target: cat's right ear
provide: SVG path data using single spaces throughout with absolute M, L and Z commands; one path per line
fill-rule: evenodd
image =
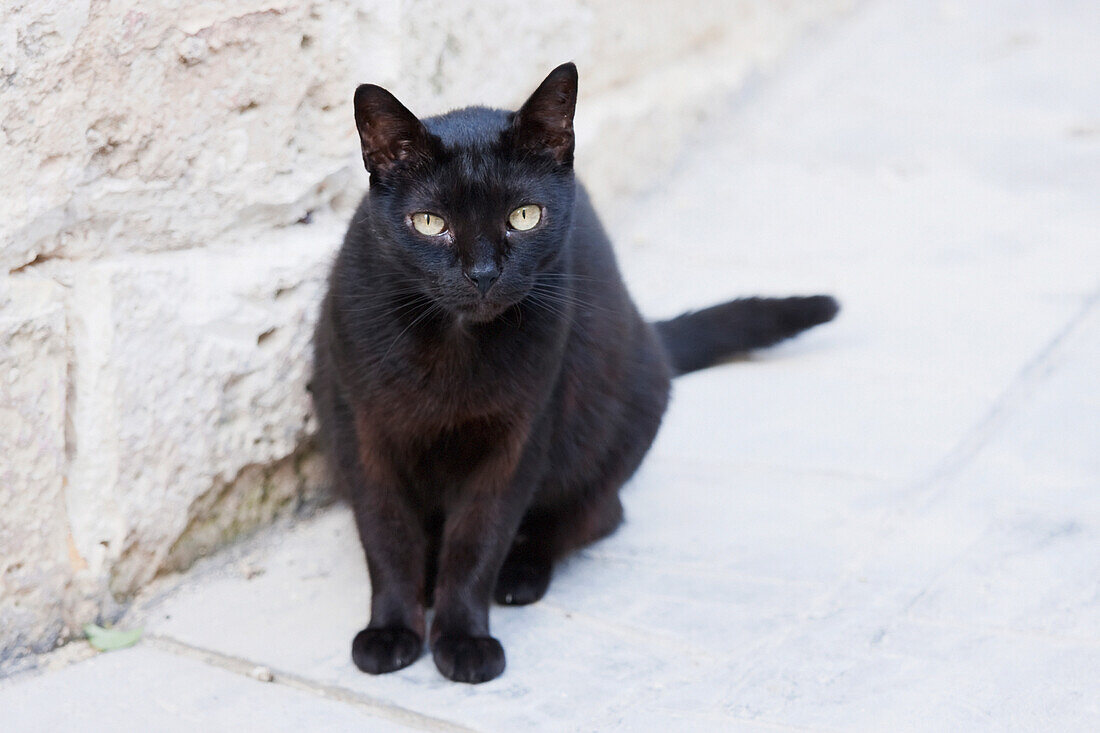
M 363 84 L 357 88 L 354 97 L 355 119 L 360 138 L 364 163 L 371 176 L 372 184 L 378 178 L 383 178 L 400 165 L 415 165 L 430 159 L 434 153 L 436 140 L 410 111 L 386 89 L 372 84 Z

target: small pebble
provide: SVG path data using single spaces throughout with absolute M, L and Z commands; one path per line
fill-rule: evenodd
M 264 666 L 256 666 L 250 671 L 249 676 L 259 681 L 266 682 L 271 682 L 274 678 L 272 671 L 268 668 Z
M 255 577 L 264 574 L 265 569 L 256 565 L 245 562 L 246 563 L 241 563 L 239 567 L 241 574 L 245 579 L 250 580 Z

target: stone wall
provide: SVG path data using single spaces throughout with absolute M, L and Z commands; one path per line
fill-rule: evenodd
M 365 186 L 349 102 L 356 83 L 370 81 L 389 87 L 418 114 L 430 114 L 469 102 L 515 107 L 557 63 L 573 58 L 580 68 L 582 91 L 578 114 L 578 165 L 600 205 L 614 207 L 658 180 L 712 100 L 735 89 L 752 70 L 773 61 L 809 25 L 848 9 L 849 0 L 701 0 L 456 2 L 445 0 L 332 0 L 328 2 L 129 0 L 5 0 L 0 10 L 0 484 L 0 662 L 54 647 L 87 621 L 111 619 L 130 595 L 158 574 L 177 568 L 321 492 L 324 481 L 309 443 L 313 425 L 305 386 L 310 328 L 326 269 L 348 216 Z

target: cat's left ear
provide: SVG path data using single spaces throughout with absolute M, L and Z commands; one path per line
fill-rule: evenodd
M 551 154 L 558 163 L 572 166 L 574 149 L 573 119 L 575 110 L 578 84 L 578 73 L 574 63 L 568 62 L 554 69 L 514 116 L 512 125 L 513 143 L 518 148 Z
M 363 84 L 357 88 L 354 97 L 355 118 L 361 142 L 364 163 L 371 176 L 371 183 L 375 182 L 377 177 L 383 177 L 399 165 L 413 165 L 431 159 L 437 140 L 427 130 L 417 117 L 389 92 L 383 88 L 372 84 Z

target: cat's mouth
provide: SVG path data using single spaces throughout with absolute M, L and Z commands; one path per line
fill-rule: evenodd
M 509 304 L 482 299 L 461 302 L 455 306 L 454 311 L 463 321 L 482 323 L 493 320 L 502 314 L 507 308 Z

